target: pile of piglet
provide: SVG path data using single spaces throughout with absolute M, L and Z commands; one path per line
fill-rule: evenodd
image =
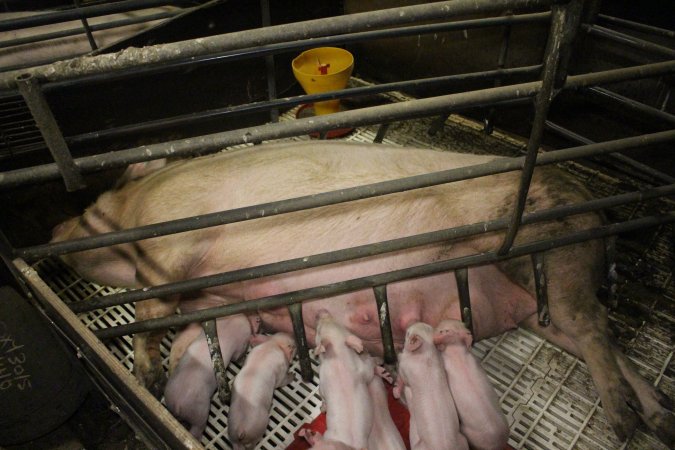
M 403 349 L 398 358 L 398 374 L 393 390 L 394 396 L 407 406 L 410 413 L 409 436 L 411 449 L 445 450 L 454 449 L 505 449 L 509 431 L 495 392 L 477 359 L 471 354 L 472 336 L 461 321 L 445 319 L 436 328 L 419 321 L 407 327 Z M 387 394 L 384 382 L 393 383 L 393 378 L 364 348 L 362 341 L 334 319 L 326 310 L 318 313 L 315 352 L 319 359 L 319 390 L 323 400 L 322 410 L 326 415 L 326 430 L 324 434 L 305 428 L 299 432 L 314 449 L 406 450 L 406 446 L 389 412 Z M 293 381 L 295 377 L 289 368 L 296 352 L 295 340 L 284 332 L 269 336 L 259 334 L 259 321 L 241 314 L 217 319 L 218 336 L 225 364 L 243 358 L 250 343 L 253 347 L 232 384 L 232 396 L 228 420 L 228 434 L 234 450 L 254 449 L 263 436 L 268 423 L 274 390 Z M 205 335 L 198 324 L 191 324 L 178 334 L 172 347 L 168 382 L 164 393 L 167 407 L 198 439 L 206 427 L 212 397 L 217 387 Z

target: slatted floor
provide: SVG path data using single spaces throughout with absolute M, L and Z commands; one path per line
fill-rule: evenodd
M 588 371 L 584 363 L 528 332 L 520 329 L 475 344 L 473 352 L 481 361 L 500 398 L 502 409 L 507 417 L 511 432 L 509 444 L 515 448 L 536 449 L 667 449 L 642 427 L 626 444 L 619 443 L 607 423 Z M 675 291 L 672 274 L 674 265 L 673 226 L 665 226 L 621 238 L 617 244 L 619 273 L 622 277 L 619 292 L 619 308 L 611 313 L 610 320 L 621 345 L 647 378 L 675 399 L 675 363 L 673 359 L 673 331 L 675 323 Z M 389 144 L 515 156 L 522 152 L 524 143 L 503 134 L 483 135 L 476 123 L 452 115 L 443 131 L 432 137 L 425 132 L 434 120 L 426 119 L 391 125 L 384 143 Z M 258 449 L 282 449 L 293 440 L 293 433 L 320 413 L 320 402 L 317 384 L 301 382 L 299 375 L 296 382 L 277 390 L 267 432 Z M 66 301 L 80 300 L 111 293 L 116 290 L 83 281 L 72 271 L 56 260 L 42 260 L 35 266 L 47 283 Z M 607 174 L 572 163 L 565 166 L 577 176 L 598 196 L 616 194 L 644 186 L 638 181 L 617 178 L 615 173 Z M 227 437 L 227 408 L 214 395 L 208 425 L 202 441 L 207 449 L 230 449 Z M 81 315 L 82 322 L 94 329 L 133 321 L 133 309 L 127 305 Z M 626 219 L 657 208 L 674 209 L 662 200 L 645 205 L 630 205 L 614 209 L 609 213 L 612 219 Z M 127 368 L 132 368 L 131 338 L 119 338 L 110 343 L 110 350 Z M 378 127 L 366 127 L 355 131 L 346 139 L 372 143 Z M 162 348 L 166 365 L 172 332 L 165 340 Z M 228 373 L 231 380 L 240 368 L 231 363 Z M 295 110 L 283 115 L 282 120 L 293 120 Z M 404 100 L 403 95 L 390 95 L 392 101 Z M 299 374 L 298 361 L 291 368 Z M 354 78 L 353 83 L 363 84 Z

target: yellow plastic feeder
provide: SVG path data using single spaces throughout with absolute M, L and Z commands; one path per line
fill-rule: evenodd
M 331 47 L 322 47 L 305 51 L 292 61 L 292 67 L 294 75 L 307 94 L 311 94 L 327 92 L 345 88 L 353 70 L 354 60 L 353 55 L 344 49 Z M 314 115 L 330 114 L 340 110 L 340 100 L 329 100 L 331 101 L 318 102 L 314 104 Z

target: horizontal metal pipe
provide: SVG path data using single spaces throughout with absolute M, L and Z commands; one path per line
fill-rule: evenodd
M 613 153 L 607 156 L 628 165 L 649 176 L 656 180 L 670 184 L 675 183 L 675 177 L 671 176 L 639 162 L 619 153 Z M 586 145 L 596 143 L 591 140 L 550 121 L 546 121 L 546 127 L 550 130 L 578 144 L 582 144 Z
M 281 108 L 290 108 L 303 104 L 327 100 L 350 98 L 408 89 L 425 88 L 453 83 L 482 80 L 486 79 L 538 74 L 541 68 L 539 65 L 507 69 L 501 69 L 407 81 L 387 83 L 369 86 L 350 88 L 324 93 L 298 96 L 210 110 L 161 120 L 152 121 L 83 134 L 68 138 L 67 142 L 71 145 L 81 145 L 93 140 L 104 138 L 109 139 L 120 137 L 133 133 L 145 133 L 178 126 L 185 126 L 208 120 L 221 120 L 232 115 L 247 114 Z
M 16 250 L 17 255 L 27 260 L 96 248 L 188 231 L 243 221 L 317 207 L 330 205 L 446 183 L 520 169 L 525 157 L 503 158 L 483 164 L 410 177 L 328 192 L 208 214 L 191 218 L 179 219 L 131 229 L 112 232 L 89 237 L 28 247 Z M 675 130 L 663 132 L 612 141 L 545 153 L 538 158 L 537 165 L 550 164 L 571 159 L 598 155 L 646 145 L 672 141 L 675 137 Z
M 591 25 L 585 24 L 581 26 L 588 34 L 599 36 L 637 49 L 646 51 L 671 58 L 675 58 L 675 50 L 667 47 L 628 35 L 620 32 L 596 25 Z
M 51 24 L 62 22 L 125 12 L 171 4 L 172 2 L 165 0 L 127 0 L 123 1 L 70 9 L 40 14 L 0 21 L 0 32 Z
M 73 79 L 54 82 L 45 84 L 46 90 L 53 89 L 59 89 L 85 83 L 95 83 L 112 80 L 120 80 L 145 75 L 176 70 L 188 66 L 192 68 L 207 64 L 237 61 L 247 59 L 264 57 L 292 51 L 301 51 L 311 48 L 326 46 L 346 45 L 353 43 L 388 38 L 392 38 L 470 29 L 493 26 L 512 25 L 547 21 L 551 17 L 549 12 L 477 19 L 413 26 L 336 35 L 285 42 L 188 58 L 165 62 L 149 66 L 135 66 L 117 71 L 80 77 Z
M 62 30 L 55 32 L 2 41 L 0 41 L 0 48 L 5 48 L 28 44 L 38 42 L 83 34 L 83 28 L 73 28 L 66 30 Z M 92 31 L 101 31 L 141 23 L 164 19 L 176 16 L 179 12 L 162 12 L 164 13 L 150 14 L 144 16 L 98 24 L 89 25 Z
M 287 260 L 255 267 L 226 272 L 162 285 L 133 290 L 70 304 L 72 310 L 79 313 L 151 298 L 163 297 L 231 283 L 265 277 L 296 270 L 301 270 L 415 247 L 471 237 L 484 233 L 502 230 L 508 225 L 507 217 L 488 221 L 391 240 L 325 253 Z M 595 211 L 628 203 L 642 201 L 662 196 L 675 194 L 675 184 L 648 190 L 618 195 L 577 204 L 557 207 L 523 215 L 524 225 Z
M 598 14 L 597 18 L 606 23 L 616 25 L 635 30 L 656 35 L 672 38 L 675 38 L 675 31 L 670 30 L 653 26 L 632 21 L 602 14 Z
M 267 124 L 249 128 L 218 133 L 186 139 L 142 146 L 117 152 L 84 157 L 74 160 L 84 174 L 164 157 L 177 157 L 213 153 L 229 146 L 247 143 L 255 143 L 351 126 L 362 126 L 413 118 L 433 116 L 453 110 L 491 104 L 498 102 L 533 97 L 541 87 L 541 82 L 531 82 L 409 101 L 366 108 L 327 115 Z M 599 84 L 657 76 L 675 72 L 675 61 L 664 62 L 568 77 L 564 87 L 577 89 Z M 0 189 L 14 187 L 30 183 L 59 179 L 58 169 L 53 163 L 26 169 L 22 169 L 0 173 Z
M 629 109 L 670 124 L 675 126 L 675 115 L 626 97 L 606 89 L 598 87 L 592 87 L 585 90 L 593 96 L 599 99 L 607 101 L 614 104 L 618 104 L 623 109 Z
M 552 4 L 551 0 L 454 0 L 441 2 L 393 8 L 273 26 L 230 33 L 191 40 L 145 47 L 138 49 L 127 49 L 121 52 L 88 57 L 83 57 L 33 68 L 36 76 L 50 81 L 95 73 L 107 72 L 141 64 L 151 64 L 196 56 L 302 39 L 369 30 L 377 27 L 402 25 L 417 22 L 448 18 L 459 15 L 498 12 L 508 9 L 532 8 Z M 17 75 L 9 72 L 0 76 L 0 89 L 14 88 L 13 77 Z
M 108 339 L 140 332 L 184 325 L 193 322 L 200 322 L 218 317 L 241 313 L 249 313 L 264 309 L 278 308 L 314 299 L 326 298 L 406 279 L 417 278 L 455 270 L 464 267 L 492 264 L 500 261 L 533 253 L 540 252 L 589 240 L 599 239 L 612 235 L 675 222 L 675 212 L 663 215 L 646 217 L 616 224 L 607 225 L 577 232 L 565 236 L 514 246 L 506 255 L 499 255 L 494 251 L 436 262 L 424 265 L 361 278 L 353 279 L 322 286 L 290 292 L 243 302 L 205 309 L 193 312 L 156 319 L 151 319 L 103 329 L 93 332 L 101 339 Z

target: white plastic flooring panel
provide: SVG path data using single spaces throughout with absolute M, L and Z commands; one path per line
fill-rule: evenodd
M 536 449 L 667 449 L 642 427 L 627 443 L 619 442 L 608 425 L 585 363 L 525 330 L 519 329 L 475 344 L 473 352 L 481 361 L 498 394 L 511 431 L 509 443 L 513 448 Z M 673 331 L 675 323 L 675 289 L 673 285 L 673 228 L 664 226 L 656 230 L 647 230 L 617 241 L 618 269 L 622 278 L 619 293 L 619 308 L 610 314 L 610 321 L 621 345 L 646 377 L 671 397 L 675 398 L 675 363 L 673 359 Z M 518 156 L 525 149 L 522 141 L 497 132 L 490 136 L 484 135 L 477 123 L 451 115 L 442 131 L 431 137 L 426 131 L 435 118 L 391 124 L 384 144 Z M 294 432 L 320 414 L 321 401 L 316 384 L 301 381 L 297 359 L 291 368 L 298 374 L 295 382 L 276 391 L 267 432 L 257 449 L 282 449 L 292 442 Z M 48 259 L 36 263 L 36 268 L 43 278 L 65 302 L 78 301 L 109 294 L 120 290 L 87 282 L 57 260 Z M 581 179 L 596 196 L 612 195 L 648 186 L 634 179 L 619 179 L 619 174 L 601 172 L 573 163 L 563 166 Z M 227 437 L 227 408 L 215 395 L 212 400 L 210 418 L 201 443 L 208 449 L 230 449 Z M 81 320 L 93 330 L 134 321 L 133 306 L 125 305 L 79 315 Z M 629 205 L 612 210 L 611 218 L 624 220 L 656 209 L 673 208 L 661 200 L 647 205 Z M 131 371 L 133 357 L 130 336 L 110 341 L 109 350 Z M 345 139 L 371 143 L 376 136 L 377 126 L 356 129 Z M 169 332 L 162 348 L 166 366 L 173 332 Z M 233 379 L 240 368 L 232 362 L 228 370 L 229 380 Z M 282 115 L 281 120 L 293 120 L 296 109 Z M 387 95 L 389 101 L 405 100 L 404 95 Z M 360 80 L 352 79 L 354 85 L 366 84 Z

